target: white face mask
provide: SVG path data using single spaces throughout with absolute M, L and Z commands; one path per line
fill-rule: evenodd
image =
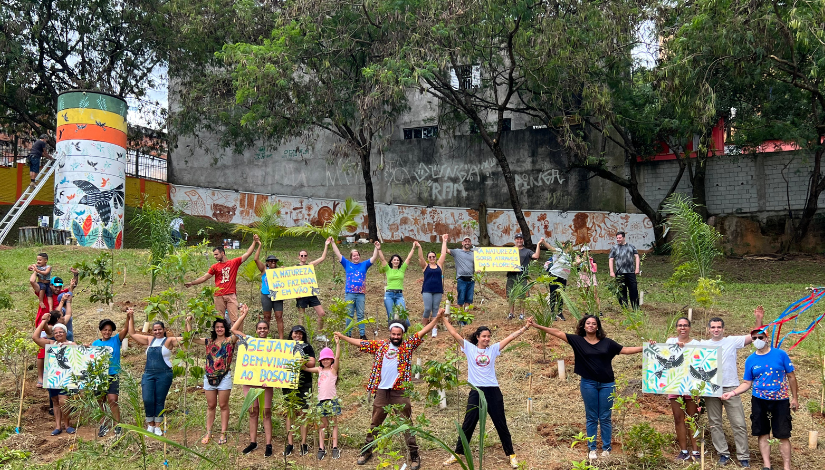
M 757 339 L 753 341 L 753 343 L 754 347 L 758 350 L 760 350 L 766 346 L 766 342 L 764 340 L 760 339 Z

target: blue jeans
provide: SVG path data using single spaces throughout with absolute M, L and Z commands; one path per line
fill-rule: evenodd
M 474 296 L 474 280 L 467 281 L 460 278 L 458 278 L 456 282 L 457 292 L 457 299 L 456 301 L 459 306 L 467 304 L 472 304 Z
M 161 415 L 165 409 L 165 404 L 168 393 L 172 383 L 173 377 L 172 369 L 168 367 L 164 369 L 151 369 L 144 372 L 141 383 L 142 387 L 142 397 L 144 404 L 146 416 L 146 422 L 154 421 L 158 423 L 162 421 Z
M 393 309 L 395 305 L 399 305 L 405 309 L 406 309 L 405 299 L 402 292 L 394 292 L 386 291 L 384 298 L 384 303 L 387 315 L 388 325 L 393 319 Z
M 357 321 L 361 321 L 364 320 L 365 304 L 365 294 L 359 293 L 345 293 L 345 301 L 352 301 L 353 303 L 348 306 L 349 310 L 349 315 L 346 321 L 346 327 L 349 327 L 352 319 L 357 317 Z M 361 336 L 365 336 L 365 326 L 362 324 L 358 326 Z
M 611 450 L 612 434 L 612 424 L 611 420 L 612 414 L 612 400 L 609 396 L 613 393 L 615 386 L 615 382 L 605 383 L 582 378 L 580 385 L 581 394 L 584 402 L 586 413 L 586 431 L 588 437 L 593 437 L 593 441 L 588 444 L 589 450 L 595 451 L 597 447 L 596 438 L 598 428 L 601 426 L 602 450 Z

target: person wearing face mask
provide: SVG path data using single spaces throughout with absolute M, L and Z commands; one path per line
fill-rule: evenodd
M 70 421 L 69 410 L 66 406 L 67 393 L 65 389 L 48 389 L 49 397 L 53 406 L 55 422 L 55 428 L 50 435 L 55 436 L 60 435 L 64 429 L 69 434 L 74 434 L 76 430 L 71 426 Z M 42 337 L 41 333 L 43 333 L 50 321 L 50 317 L 43 317 L 40 323 L 33 333 L 31 338 L 39 347 L 44 348 L 48 345 L 74 345 L 75 343 L 67 339 L 67 327 L 61 323 L 54 322 L 52 328 L 53 338 Z
M 532 321 L 532 317 L 527 319 L 525 325 L 514 332 L 498 343 L 491 344 L 491 330 L 485 326 L 480 327 L 465 340 L 453 326 L 445 315 L 443 322 L 447 330 L 467 357 L 468 382 L 475 387 L 469 393 L 462 429 L 464 436 L 469 444 L 479 419 L 479 390 L 482 392 L 487 403 L 487 409 L 501 441 L 504 452 L 508 457 L 512 468 L 519 468 L 506 420 L 503 398 L 495 372 L 495 362 L 501 351 L 513 340 L 517 338 L 527 331 Z M 455 449 L 455 454 L 464 455 L 464 449 L 461 437 L 458 437 Z M 443 464 L 447 466 L 457 462 L 456 456 L 452 456 Z
M 758 436 L 758 443 L 763 462 L 763 469 L 771 469 L 770 456 L 771 448 L 769 440 L 771 434 L 780 442 L 779 447 L 784 470 L 791 470 L 791 447 L 790 440 L 792 428 L 791 410 L 798 409 L 798 387 L 793 365 L 787 353 L 783 350 L 771 347 L 770 340 L 762 327 L 752 330 L 750 335 L 756 351 L 747 358 L 744 369 L 743 383 L 732 391 L 724 393 L 721 397 L 722 400 L 729 400 L 737 397 L 752 387 L 751 412 L 751 428 L 753 436 Z
M 271 387 L 259 387 L 248 385 L 243 385 L 243 393 L 245 397 L 252 388 L 264 388 L 264 403 L 263 424 L 266 444 L 265 447 L 265 457 L 269 457 L 273 454 L 272 443 L 272 411 L 273 395 L 274 389 Z M 247 454 L 258 448 L 257 440 L 257 436 L 259 413 L 259 400 L 255 400 L 249 410 L 249 429 L 250 443 L 242 451 L 243 454 Z M 232 326 L 231 333 L 244 340 L 253 339 L 253 338 L 243 333 L 243 325 L 249 310 L 247 305 L 243 304 L 240 308 L 240 315 L 238 319 Z M 257 322 L 255 329 L 256 338 L 267 338 L 269 333 L 270 328 L 269 323 L 263 320 Z
M 99 403 L 102 410 L 104 406 L 104 400 L 108 403 L 115 425 L 115 436 L 121 435 L 120 418 L 120 413 L 118 404 L 119 388 L 119 378 L 122 340 L 128 335 L 128 326 L 124 325 L 120 332 L 116 332 L 117 328 L 115 323 L 109 319 L 104 319 L 99 322 L 99 329 L 101 338 L 94 341 L 91 346 L 109 348 L 110 352 L 109 363 L 109 386 L 105 396 L 100 398 Z M 98 437 L 103 437 L 108 433 L 109 428 L 104 419 L 99 426 Z M 129 307 L 126 312 L 133 312 L 133 308 Z
M 433 319 L 418 332 L 404 340 L 403 336 L 407 329 L 403 324 L 396 322 L 392 323 L 389 328 L 390 336 L 389 341 L 383 340 L 370 341 L 353 339 L 339 332 L 334 332 L 336 339 L 342 339 L 365 353 L 373 354 L 374 360 L 366 389 L 374 396 L 371 423 L 371 428 L 366 437 L 365 445 L 357 461 L 357 465 L 365 465 L 372 457 L 373 448 L 365 448 L 372 443 L 378 433 L 377 429 L 387 417 L 386 406 L 391 405 L 402 405 L 400 412 L 405 419 L 409 420 L 411 415 L 411 403 L 409 397 L 405 396 L 405 384 L 410 382 L 412 354 L 422 343 L 425 336 L 433 329 L 445 313 L 442 307 Z M 409 433 L 405 433 L 405 439 L 410 455 L 410 470 L 417 470 L 422 466 L 415 437 Z
M 722 400 L 716 397 L 704 397 L 713 444 L 719 456 L 719 465 L 726 465 L 731 459 L 728 445 L 725 436 L 722 423 L 722 412 L 724 408 L 730 423 L 736 447 L 736 454 L 741 467 L 749 467 L 749 457 L 748 440 L 744 410 L 740 396 L 734 396 L 727 400 Z M 723 393 L 731 391 L 740 385 L 738 378 L 737 359 L 738 350 L 752 343 L 751 335 L 735 336 L 724 336 L 725 324 L 723 318 L 715 317 L 709 320 L 708 328 L 711 338 L 703 341 L 694 341 L 690 344 L 698 346 L 714 346 L 720 348 L 719 357 L 719 369 L 723 378 Z M 761 328 L 764 315 L 763 306 L 758 306 L 754 311 L 755 323 L 754 329 Z
M 574 373 L 581 376 L 580 389 L 585 406 L 587 435 L 593 439 L 588 443 L 589 450 L 588 459 L 593 460 L 598 459 L 596 438 L 597 432 L 601 428 L 602 450 L 601 457 L 608 458 L 612 449 L 612 394 L 615 387 L 615 376 L 612 367 L 612 359 L 620 354 L 637 354 L 642 352 L 642 347 L 625 347 L 606 336 L 599 318 L 592 315 L 586 315 L 578 322 L 575 334 L 567 334 L 558 329 L 539 325 L 534 321 L 530 322 L 531 326 L 542 330 L 568 343 L 573 349 L 575 361 Z
M 139 344 L 147 346 L 145 370 L 141 380 L 142 394 L 145 410 L 147 431 L 159 436 L 163 435 L 162 423 L 166 400 L 173 378 L 171 357 L 173 348 L 182 345 L 183 337 L 168 337 L 164 323 L 156 320 L 151 326 L 152 335 L 135 332 L 134 323 L 134 311 L 127 311 L 127 323 L 129 337 Z

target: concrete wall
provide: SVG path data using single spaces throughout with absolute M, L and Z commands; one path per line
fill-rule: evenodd
M 364 200 L 364 185 L 358 161 L 352 157 L 336 158 L 341 152 L 341 141 L 327 132 L 276 146 L 261 144 L 238 155 L 228 151 L 215 151 L 214 137 L 200 136 L 197 144 L 194 138 L 182 137 L 170 160 L 170 182 L 183 185 L 271 194 L 338 199 L 350 197 Z M 372 156 L 373 183 L 377 202 L 392 204 L 432 205 L 475 208 L 482 200 L 491 208 L 510 208 L 511 204 L 500 166 L 490 151 L 477 135 L 441 135 L 434 139 L 403 140 L 403 128 L 435 124 L 426 117 L 394 129 L 392 137 L 385 145 L 375 149 Z M 586 173 L 579 170 L 566 172 L 566 157 L 549 130 L 520 129 L 506 133 L 501 140 L 515 179 L 522 206 L 526 210 L 626 211 L 622 188 L 599 178 L 588 179 Z M 423 98 L 413 103 L 425 117 L 434 104 Z
M 774 215 L 787 215 L 788 200 L 792 209 L 796 211 L 803 209 L 807 195 L 810 173 L 812 169 L 812 157 L 803 152 L 776 152 L 742 156 L 720 156 L 711 158 L 708 162 L 706 185 L 707 208 L 711 214 L 722 215 L 740 214 L 753 216 L 763 221 Z M 642 163 L 639 167 L 639 178 L 643 195 L 656 207 L 665 195 L 678 172 L 678 164 L 672 160 Z M 691 194 L 692 187 L 686 171 L 677 189 L 679 193 Z M 628 212 L 639 212 L 632 205 L 627 197 Z M 819 207 L 825 207 L 825 194 L 819 198 Z

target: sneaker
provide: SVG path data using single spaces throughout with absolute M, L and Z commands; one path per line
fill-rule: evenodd
M 54 412 L 53 407 L 50 407 L 48 411 L 48 414 L 52 416 L 54 415 Z
M 728 464 L 731 460 L 729 456 L 725 455 L 720 455 L 718 463 L 719 466 L 723 466 Z
M 748 468 L 750 467 L 749 462 L 749 460 L 745 459 L 741 460 L 739 460 L 739 462 L 740 466 L 744 468 Z
M 317 460 L 321 461 L 322 460 L 325 458 L 326 453 L 325 449 L 321 448 L 319 448 L 317 454 Z
M 361 336 L 360 334 L 360 340 L 365 341 L 367 341 L 367 337 L 366 336 L 362 334 Z
M 332 451 L 332 458 L 335 459 L 339 459 L 341 455 L 340 450 L 336 447 L 334 447 Z
M 524 314 L 519 314 L 519 320 L 524 320 Z
M 156 428 L 152 425 L 147 425 L 147 429 L 146 427 L 147 432 L 152 433 L 154 433 L 155 429 Z
M 116 437 L 120 437 L 122 434 L 122 428 L 120 425 L 116 425 L 114 429 L 114 433 Z
M 328 342 L 328 338 L 324 335 L 320 334 L 316 336 L 315 340 L 318 342 Z
M 272 446 L 271 444 L 267 444 L 265 447 L 265 452 L 264 456 L 267 457 L 268 457 L 272 456 L 273 450 Z
M 283 453 L 284 456 L 288 456 L 292 455 L 294 448 L 295 447 L 291 444 L 286 444 L 285 447 L 285 449 Z
M 686 451 L 680 451 L 680 453 L 675 457 L 675 461 L 678 462 L 686 462 L 691 459 L 690 458 L 690 454 Z
M 438 332 L 437 326 L 436 328 L 435 326 L 432 330 L 432 337 L 436 337 Z
M 372 452 L 366 452 L 368 453 L 363 453 L 358 457 L 357 461 L 357 465 L 365 465 L 372 457 Z
M 515 454 L 509 456 L 509 460 L 511 468 L 516 469 L 518 469 L 519 465 Z
M 99 437 L 103 437 L 108 433 L 110 429 L 107 425 L 104 424 L 99 427 L 98 436 Z
M 154 434 L 158 436 L 163 436 L 164 433 L 161 426 L 155 426 L 154 430 Z
M 610 454 L 610 451 L 608 450 L 603 450 L 603 452 L 601 454 L 601 458 L 609 458 Z
M 590 452 L 589 450 L 588 459 L 591 460 L 596 460 L 598 457 L 596 450 L 591 450 Z
M 247 454 L 251 452 L 257 448 L 257 443 L 255 442 L 251 442 L 242 450 L 242 454 Z
M 420 456 L 417 454 L 410 456 L 410 460 L 411 464 L 410 466 L 410 470 L 419 470 L 421 466 Z
M 698 451 L 692 451 L 691 453 L 691 457 L 694 461 L 698 461 L 697 462 L 701 460 L 701 453 Z
M 566 321 L 566 319 L 563 314 L 559 313 L 557 316 L 557 319 L 561 321 Z
M 510 320 L 514 319 L 515 317 L 516 316 L 512 313 L 509 313 L 507 319 Z
M 310 452 L 309 447 L 307 444 L 301 444 L 300 446 L 300 450 L 299 452 L 300 456 L 303 456 L 309 453 Z
M 451 455 L 448 459 L 443 462 L 443 466 L 448 466 L 458 462 L 458 459 L 454 456 L 456 455 Z

